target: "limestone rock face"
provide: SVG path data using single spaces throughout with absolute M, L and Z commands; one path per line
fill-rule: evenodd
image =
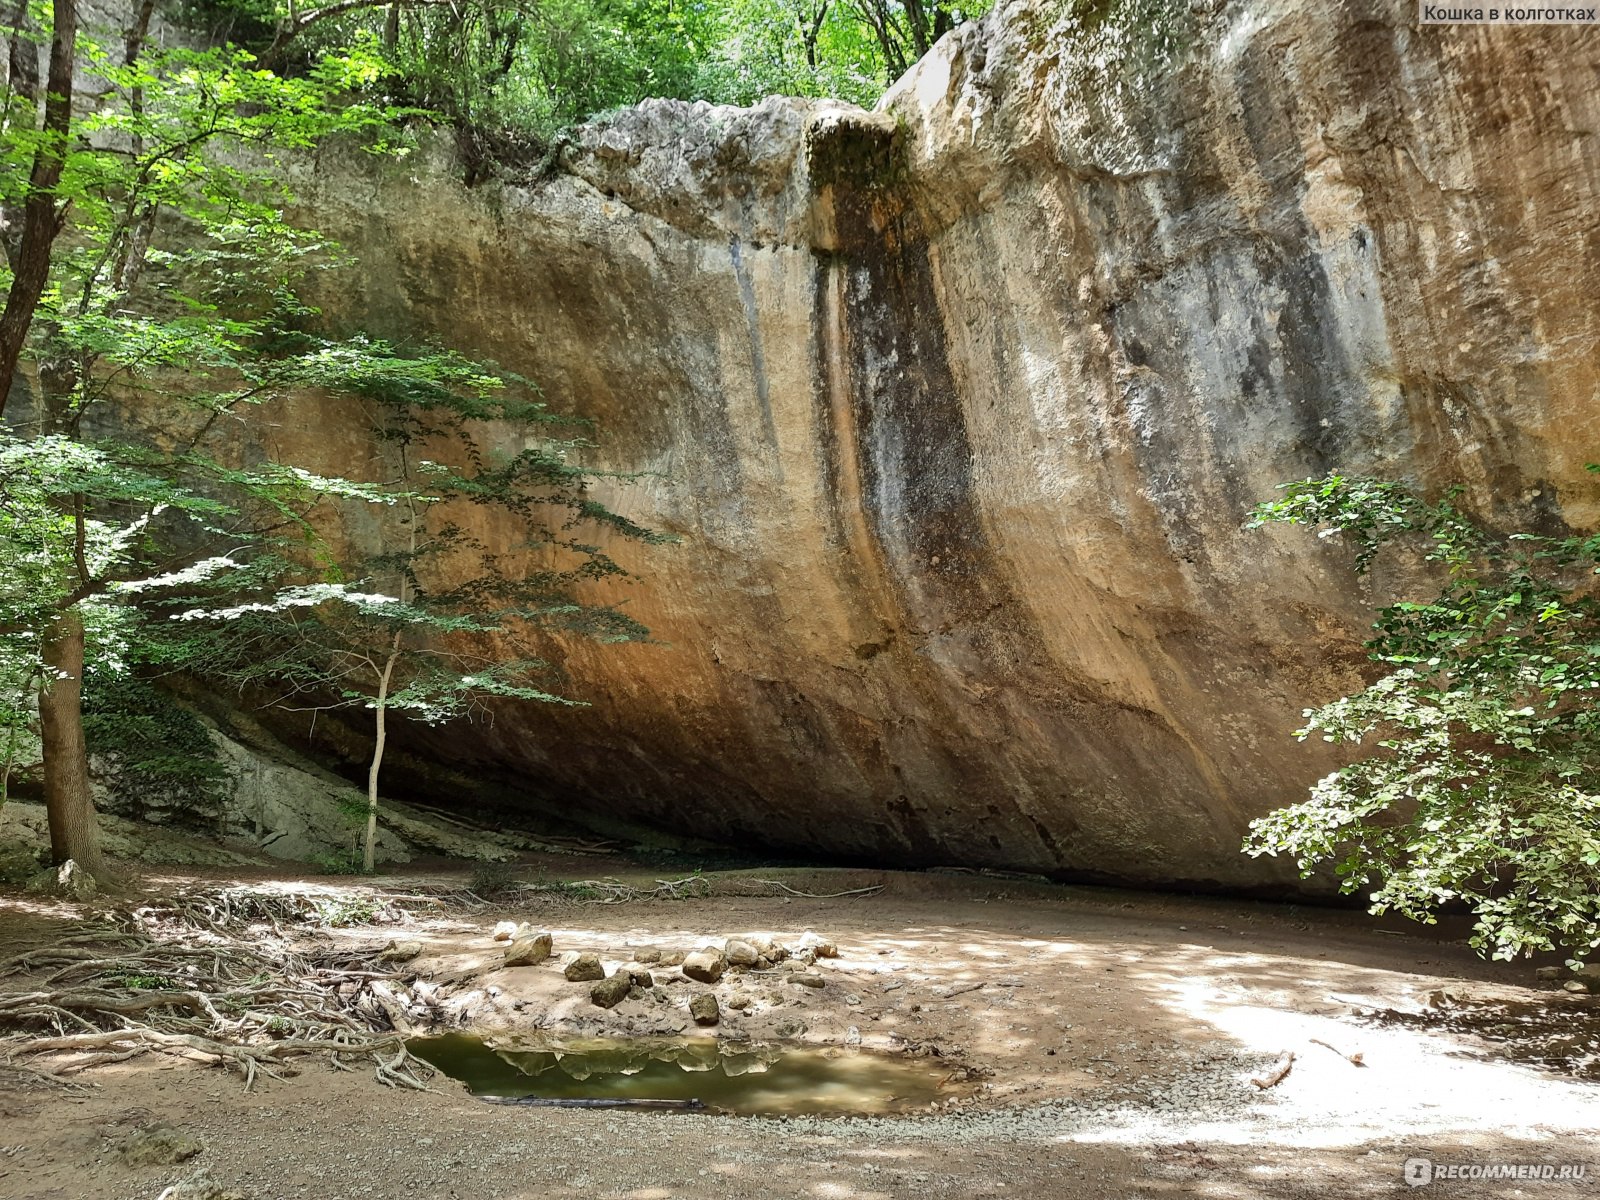
M 1335 468 L 1471 489 L 1496 520 L 1592 525 L 1600 516 L 1582 464 L 1599 456 L 1600 212 L 1600 34 L 1589 28 L 1418 27 L 1411 0 L 1129 0 L 1099 6 L 1010 4 L 947 38 L 871 114 L 829 103 L 772 99 L 749 111 L 653 101 L 578 131 L 552 178 L 465 188 L 447 155 L 425 149 L 399 164 L 328 152 L 299 182 L 308 222 L 343 241 L 355 265 L 326 275 L 321 303 L 332 318 L 385 336 L 446 339 L 539 380 L 551 402 L 599 421 L 599 464 L 646 473 L 601 497 L 681 543 L 618 553 L 643 576 L 628 604 L 661 644 L 564 648 L 569 691 L 590 709 L 506 705 L 492 724 L 406 733 L 393 779 L 453 768 L 604 828 L 645 828 L 885 862 L 988 866 L 1138 882 L 1276 886 L 1287 865 L 1239 854 L 1248 819 L 1297 798 L 1338 760 L 1290 738 L 1302 711 L 1359 683 L 1364 612 L 1410 580 L 1399 573 L 1357 585 L 1345 549 L 1292 530 L 1245 531 L 1244 513 L 1280 482 Z M 309 428 L 333 468 L 371 452 L 358 415 L 303 397 L 271 436 L 287 442 Z M 521 531 L 487 526 L 473 532 L 509 548 Z

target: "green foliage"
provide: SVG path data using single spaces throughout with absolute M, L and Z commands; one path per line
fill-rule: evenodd
M 516 868 L 513 864 L 502 861 L 480 861 L 474 866 L 469 887 L 473 893 L 485 897 L 497 895 L 510 891 L 518 887 L 520 882 Z
M 376 909 L 347 897 L 334 901 L 318 902 L 318 918 L 320 923 L 335 927 L 371 923 Z M 310 862 L 324 874 L 350 875 L 363 873 L 363 859 L 360 849 L 348 848 L 313 855 Z
M 831 96 L 869 106 L 945 32 L 987 10 L 991 0 L 954 4 L 941 0 L 664 0 L 462 0 L 454 4 L 331 5 L 308 9 L 256 0 L 191 1 L 182 18 L 197 29 L 230 30 L 249 48 L 293 69 L 331 48 L 355 45 L 380 51 L 390 69 L 370 93 L 441 114 L 473 134 L 478 144 L 502 155 L 542 151 L 564 128 L 603 112 L 654 97 L 749 105 L 768 95 Z M 283 36 L 297 21 L 300 32 L 287 42 Z
M 183 985 L 175 979 L 165 975 L 145 973 L 116 975 L 109 977 L 119 986 L 134 990 L 161 991 L 171 991 L 182 990 Z
M 116 799 L 116 810 L 132 818 L 184 824 L 201 828 L 215 827 L 235 783 L 204 723 L 142 675 L 109 673 L 102 669 L 87 677 L 84 698 L 84 726 L 91 754 L 98 757 L 102 778 Z
M 1600 799 L 1594 783 L 1600 762 L 1600 716 L 1594 703 L 1600 684 L 1600 535 L 1498 534 L 1457 506 L 1458 493 L 1428 503 L 1398 484 L 1334 475 L 1286 486 L 1284 498 L 1258 507 L 1253 524 L 1281 522 L 1318 528 L 1320 537 L 1340 535 L 1353 546 L 1355 567 L 1361 573 L 1390 545 L 1415 548 L 1443 577 L 1433 599 L 1394 603 L 1381 610 L 1367 649 L 1385 671 L 1369 688 L 1309 711 L 1301 737 L 1370 748 L 1374 752 L 1316 783 L 1307 801 L 1255 821 L 1245 848 L 1252 854 L 1290 853 L 1304 872 L 1333 861 L 1347 893 L 1369 887 L 1373 912 L 1393 911 L 1429 923 L 1446 904 L 1465 903 L 1477 917 L 1473 945 L 1501 959 L 1560 947 L 1582 956 L 1600 947 Z
M 330 927 L 337 928 L 378 923 L 389 915 L 387 906 L 378 898 L 361 894 L 343 893 L 335 897 L 318 900 L 315 905 L 318 923 Z M 362 870 L 359 852 L 351 851 L 343 855 L 327 855 L 318 863 L 331 873 L 356 874 Z

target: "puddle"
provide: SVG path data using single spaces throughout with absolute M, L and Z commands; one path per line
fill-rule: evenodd
M 859 1051 L 797 1048 L 778 1044 L 649 1039 L 557 1041 L 449 1034 L 410 1039 L 411 1052 L 467 1086 L 473 1095 L 488 1097 L 603 1100 L 699 1100 L 709 1109 L 744 1115 L 881 1114 L 913 1112 L 966 1090 L 955 1084 L 946 1086 L 952 1067 L 936 1059 L 913 1059 Z

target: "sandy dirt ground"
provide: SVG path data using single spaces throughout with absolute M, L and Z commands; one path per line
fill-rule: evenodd
M 782 874 L 785 886 L 818 894 L 883 884 L 873 895 L 835 898 L 725 896 L 603 904 L 548 897 L 428 912 L 403 927 L 351 927 L 313 935 L 365 944 L 416 938 L 424 952 L 405 968 L 449 1024 L 533 1036 L 661 1034 L 843 1045 L 935 1058 L 949 1069 L 949 1099 L 928 1112 L 875 1118 L 764 1118 L 672 1113 L 526 1109 L 485 1105 L 442 1076 L 423 1094 L 379 1086 L 368 1071 L 337 1072 L 318 1059 L 300 1059 L 296 1076 L 244 1091 L 237 1075 L 153 1053 L 91 1071 L 81 1092 L 14 1082 L 0 1093 L 0 1197 L 60 1200 L 155 1200 L 173 1185 L 172 1200 L 595 1197 L 622 1200 L 723 1197 L 883 1200 L 890 1197 L 1162 1197 L 1569 1196 L 1600 1192 L 1600 1084 L 1452 1024 L 1450 1014 L 1487 1009 L 1546 1015 L 1581 1002 L 1534 983 L 1531 967 L 1482 964 L 1460 945 L 1385 931 L 1352 913 L 960 877 L 837 871 Z M 837 943 L 840 957 L 817 962 L 822 988 L 793 986 L 783 972 L 731 972 L 715 985 L 725 1016 L 715 1030 L 696 1029 L 686 1003 L 706 986 L 656 968 L 660 990 L 602 1011 L 560 971 L 561 952 L 594 952 L 613 966 L 643 949 L 686 950 L 752 932 L 794 939 L 810 929 Z M 130 1166 L 115 1148 L 125 1133 L 158 1123 L 180 1128 L 204 1148 L 180 1165 Z M 1414 1158 L 1445 1166 L 1589 1168 L 1583 1180 L 1440 1179 L 1413 1189 L 1402 1172 Z M 506 968 L 490 928 L 506 918 L 550 931 L 557 956 L 537 966 Z M 2 923 L 60 919 L 39 904 L 0 894 Z M 1269 1090 L 1252 1084 L 1293 1051 L 1290 1073 Z M 193 881 L 152 874 L 141 885 L 157 892 Z

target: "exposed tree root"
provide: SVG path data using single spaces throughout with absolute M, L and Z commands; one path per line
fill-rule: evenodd
M 598 879 L 526 885 L 518 890 L 518 894 L 546 899 L 566 900 L 582 904 L 612 904 L 654 900 L 700 899 L 715 896 L 793 896 L 814 899 L 833 899 L 877 894 L 883 890 L 883 884 L 826 894 L 812 893 L 796 889 L 779 881 L 736 876 L 714 877 L 697 875 L 675 880 L 655 880 L 655 887 L 643 887 L 610 879 Z
M 0 1067 L 58 1084 L 87 1069 L 154 1052 L 218 1064 L 241 1074 L 248 1089 L 260 1075 L 280 1077 L 291 1058 L 323 1054 L 336 1067 L 350 1069 L 351 1061 L 369 1059 L 380 1082 L 420 1089 L 431 1070 L 407 1053 L 393 987 L 396 974 L 379 960 L 380 949 L 330 948 L 331 953 L 302 953 L 284 936 L 283 923 L 355 923 L 344 918 L 399 921 L 407 915 L 381 896 L 234 887 L 187 892 L 129 910 L 109 912 L 96 924 L 76 925 L 43 943 L 0 958 Z M 22 1061 L 37 1055 L 52 1056 L 48 1069 Z

